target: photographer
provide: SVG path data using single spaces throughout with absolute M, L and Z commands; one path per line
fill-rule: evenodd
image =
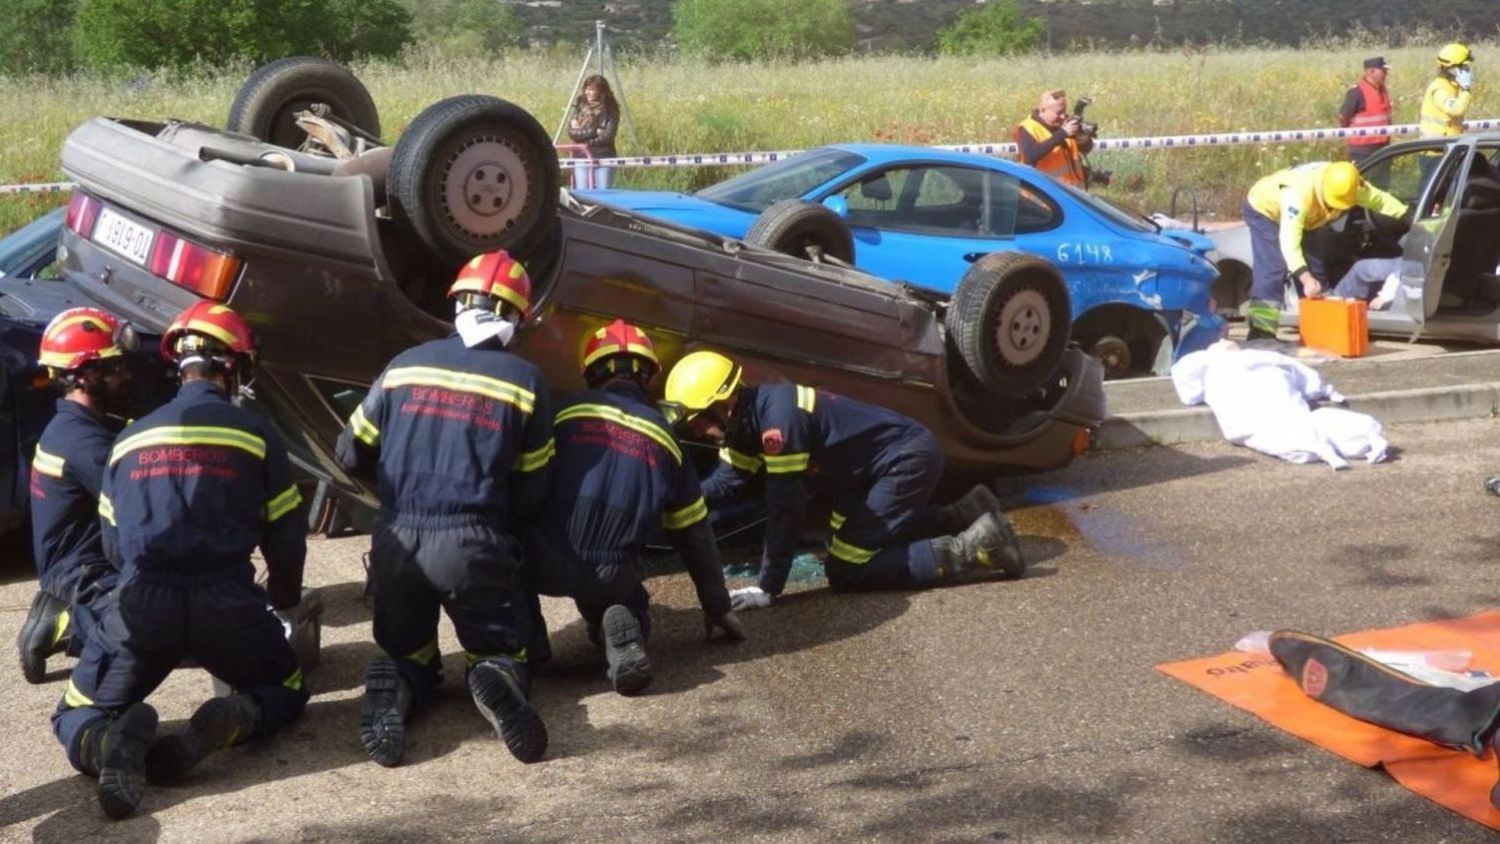
M 1093 148 L 1097 126 L 1084 122 L 1079 114 L 1069 115 L 1066 91 L 1059 89 L 1042 94 L 1037 110 L 1015 127 L 1015 138 L 1020 150 L 1021 161 L 1063 182 L 1081 189 L 1087 189 L 1088 178 L 1083 156 Z

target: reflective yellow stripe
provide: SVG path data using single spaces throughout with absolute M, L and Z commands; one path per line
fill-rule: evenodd
M 78 689 L 71 677 L 67 684 L 63 701 L 66 706 L 71 708 L 88 707 L 94 705 L 94 701 Z
M 479 662 L 489 659 L 501 657 L 507 657 L 518 662 L 524 663 L 528 661 L 526 648 L 522 647 L 519 651 L 512 654 L 481 654 L 472 652 L 465 650 L 464 654 L 467 668 L 471 668 Z
M 757 473 L 761 467 L 761 462 L 759 458 L 745 454 L 729 447 L 722 447 L 719 451 L 719 456 L 721 461 L 728 463 L 738 470 L 750 473 Z
M 116 525 L 112 503 L 107 495 L 101 493 L 98 505 L 98 515 L 112 526 Z
M 846 520 L 846 516 L 834 510 L 831 514 L 830 522 L 832 529 L 836 531 L 842 527 Z
M 435 638 L 427 644 L 417 650 L 406 656 L 406 659 L 425 665 L 430 664 L 434 658 L 438 655 L 438 640 Z
M 878 551 L 860 548 L 844 541 L 835 535 L 830 542 L 830 552 L 836 558 L 844 562 L 859 565 L 868 563 Z
M 33 471 L 56 478 L 62 478 L 65 464 L 64 458 L 44 452 L 38 445 L 32 465 Z
M 671 453 L 679 465 L 683 460 L 680 448 L 672 435 L 653 422 L 630 414 L 618 408 L 606 405 L 590 404 L 581 404 L 566 408 L 556 415 L 555 425 L 578 418 L 597 418 L 620 425 L 649 437 Z
M 54 625 L 54 634 L 50 646 L 56 646 L 67 635 L 71 618 L 69 610 L 65 608 L 59 612 L 55 618 Z
M 767 455 L 763 458 L 766 466 L 766 471 L 770 474 L 786 474 L 806 471 L 810 462 L 810 455 L 806 453 L 798 454 Z
M 273 522 L 295 509 L 302 501 L 300 494 L 296 486 L 292 485 L 284 491 L 270 500 L 266 505 L 265 520 L 269 522 Z
M 666 529 L 673 530 L 680 530 L 701 521 L 707 517 L 708 509 L 704 498 L 700 495 L 693 503 L 678 510 L 666 513 L 663 517 L 663 524 Z
M 406 386 L 432 386 L 480 395 L 510 404 L 529 414 L 534 410 L 535 394 L 519 386 L 503 380 L 476 374 L 438 368 L 417 366 L 399 368 L 388 371 L 381 384 L 386 390 Z
M 115 445 L 110 456 L 111 466 L 129 452 L 149 447 L 169 445 L 190 445 L 217 446 L 240 449 L 261 459 L 265 458 L 265 441 L 260 437 L 240 429 L 204 426 L 166 426 L 142 431 Z
M 513 468 L 520 472 L 529 472 L 545 467 L 556 453 L 555 441 L 549 438 L 544 445 L 532 451 L 523 453 L 518 456 Z
M 286 688 L 296 691 L 303 689 L 303 678 L 302 671 L 299 667 L 283 681 L 282 685 Z M 227 744 L 232 746 L 234 739 L 232 738 Z
M 370 422 L 363 411 L 363 407 L 359 406 L 349 418 L 349 426 L 357 439 L 372 447 L 378 447 L 381 435 L 377 426 Z
M 814 411 L 816 399 L 816 392 L 814 388 L 797 385 L 796 390 L 798 408 L 809 413 Z

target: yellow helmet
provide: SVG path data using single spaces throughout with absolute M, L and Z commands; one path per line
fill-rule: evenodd
M 1438 53 L 1437 60 L 1439 67 L 1447 69 L 1467 64 L 1472 60 L 1472 53 L 1468 45 L 1461 42 L 1454 42 L 1442 47 Z
M 1354 205 L 1361 179 L 1357 166 L 1349 162 L 1333 162 L 1326 167 L 1322 176 L 1322 193 L 1324 201 L 1330 208 L 1337 210 L 1346 210 Z
M 664 393 L 666 404 L 677 406 L 683 417 L 673 422 L 689 420 L 717 401 L 729 399 L 738 387 L 743 369 L 729 358 L 715 352 L 695 351 L 681 358 L 673 367 L 667 377 Z

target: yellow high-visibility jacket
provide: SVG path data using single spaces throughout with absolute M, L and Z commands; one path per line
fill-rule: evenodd
M 1307 266 L 1302 246 L 1303 235 L 1307 231 L 1318 229 L 1339 218 L 1345 211 L 1329 208 L 1322 196 L 1323 172 L 1332 162 L 1314 162 L 1286 169 L 1260 179 L 1250 190 L 1247 197 L 1249 203 L 1256 211 L 1279 223 L 1279 245 L 1286 264 L 1294 277 Z M 1406 214 L 1407 206 L 1401 200 L 1361 180 L 1354 204 L 1382 214 L 1398 218 Z
M 1420 135 L 1424 138 L 1436 138 L 1459 135 L 1463 130 L 1463 119 L 1471 102 L 1471 92 L 1461 90 L 1457 84 L 1445 76 L 1439 76 L 1430 83 L 1423 97 L 1420 113 Z

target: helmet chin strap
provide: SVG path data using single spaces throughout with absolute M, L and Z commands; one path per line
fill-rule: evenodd
M 474 308 L 461 310 L 455 317 L 454 325 L 466 347 L 475 348 L 494 339 L 503 348 L 507 347 L 514 337 L 516 326 L 514 322 L 490 311 Z

